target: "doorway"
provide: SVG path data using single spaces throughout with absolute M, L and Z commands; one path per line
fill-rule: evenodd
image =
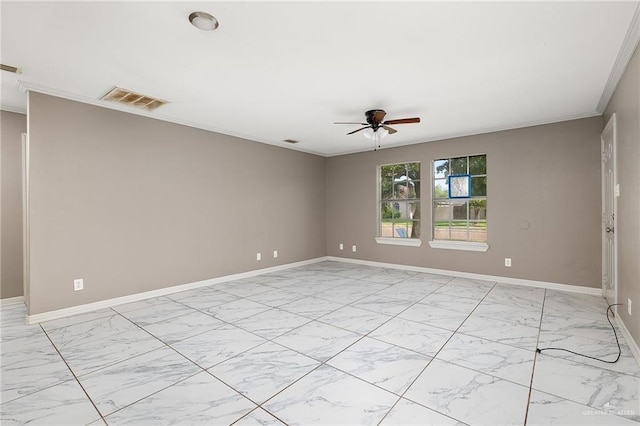
M 602 192 L 602 228 L 601 232 L 602 238 L 602 284 L 603 294 L 609 304 L 617 304 L 617 255 L 616 220 L 617 198 L 619 194 L 619 187 L 617 183 L 616 170 L 616 114 L 614 113 L 606 125 L 601 135 L 601 144 L 602 162 L 601 166 Z

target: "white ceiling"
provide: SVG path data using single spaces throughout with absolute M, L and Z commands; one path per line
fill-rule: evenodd
M 26 112 L 26 89 L 138 113 L 98 99 L 115 85 L 171 101 L 148 116 L 272 144 L 328 156 L 374 148 L 361 134 L 345 135 L 359 126 L 333 125 L 334 121 L 363 121 L 365 110 L 379 108 L 387 110 L 387 119 L 420 116 L 421 124 L 396 125 L 397 133 L 382 140 L 383 148 L 600 114 L 637 40 L 629 29 L 637 28 L 638 2 L 375 2 L 12 2 L 2 0 L 1 62 L 24 69 L 21 75 L 2 72 L 2 109 Z M 186 17 L 195 10 L 215 14 L 221 25 L 215 32 L 203 32 L 191 26 Z M 287 137 L 301 141 L 296 146 L 281 142 Z

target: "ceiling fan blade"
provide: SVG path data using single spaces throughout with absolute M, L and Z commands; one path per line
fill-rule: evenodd
M 349 135 L 350 135 L 360 131 L 364 130 L 368 128 L 371 128 L 371 126 L 367 126 L 362 128 L 361 128 L 348 133 L 346 134 Z
M 368 123 L 354 122 L 335 122 L 332 124 L 355 124 L 364 125 L 364 126 L 368 125 Z
M 388 126 L 383 124 L 382 127 L 388 131 L 390 135 L 391 134 L 395 133 L 398 131 Z
M 381 123 L 384 118 L 386 114 L 386 112 L 382 110 L 377 110 L 373 116 L 373 121 L 379 123 Z
M 420 123 L 420 119 L 419 117 L 415 117 L 413 118 L 406 118 L 400 119 L 388 120 L 381 124 L 403 124 L 416 123 Z

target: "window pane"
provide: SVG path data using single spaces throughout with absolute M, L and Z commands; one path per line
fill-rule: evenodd
M 455 158 L 451 160 L 451 173 L 454 174 L 466 174 L 467 172 L 467 157 L 463 157 L 459 158 Z
M 407 169 L 408 167 L 408 175 L 410 179 L 415 180 L 419 180 L 420 178 L 420 163 L 409 163 Z
M 465 219 L 464 221 L 452 221 L 451 226 L 451 239 L 458 241 L 468 241 L 468 223 Z
M 486 175 L 482 177 L 471 177 L 471 196 L 475 197 L 482 196 L 487 196 L 487 191 L 486 184 L 487 180 Z
M 407 208 L 408 212 L 406 213 L 408 214 L 407 218 L 410 219 L 408 226 L 409 230 L 409 234 L 411 238 L 419 238 L 421 233 L 420 224 L 421 213 L 420 206 L 420 202 L 409 202 Z
M 380 236 L 383 237 L 393 237 L 393 224 L 391 220 L 390 219 L 386 219 L 381 222 Z
M 474 156 L 469 157 L 469 173 L 472 175 L 477 175 L 486 174 L 486 155 L 480 155 Z
M 486 223 L 487 200 L 471 200 L 469 203 L 469 216 L 470 220 L 485 220 Z
M 406 221 L 402 221 L 394 223 L 394 237 L 401 238 L 409 238 L 410 236 L 410 231 L 408 228 L 408 222 Z
M 434 181 L 434 185 L 433 198 L 436 199 L 444 199 L 448 198 L 448 180 L 446 179 L 435 179 Z
M 396 183 L 395 188 L 395 197 L 398 199 L 403 199 L 412 198 L 412 194 L 415 194 L 415 190 L 414 190 L 412 182 L 401 181 L 403 182 Z
M 487 232 L 486 219 L 485 221 L 473 222 L 470 223 L 469 237 L 470 241 L 481 242 L 487 242 Z
M 433 206 L 434 204 L 433 216 L 434 222 L 439 222 L 446 221 L 448 222 L 451 218 L 451 203 L 444 201 L 434 201 Z
M 447 240 L 450 239 L 450 232 L 451 204 L 447 201 L 433 201 L 433 239 Z
M 446 178 L 449 174 L 449 161 L 447 160 L 436 160 L 433 167 L 434 169 L 434 178 L 438 179 L 439 178 Z
M 467 206 L 468 208 L 467 202 L 462 202 L 464 203 L 458 204 L 453 206 L 453 214 L 452 218 L 455 220 L 467 220 Z
M 383 202 L 381 209 L 381 217 L 383 220 L 387 219 L 391 219 L 398 218 L 402 215 L 401 211 L 403 202 L 398 203 L 399 205 L 399 210 L 394 210 L 394 202 Z

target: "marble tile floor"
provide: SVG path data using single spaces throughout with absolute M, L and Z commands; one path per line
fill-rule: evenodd
M 0 425 L 277 425 L 281 424 L 402 425 L 547 425 L 640 425 L 640 368 L 619 332 L 623 355 L 617 364 L 607 364 L 556 351 L 535 352 L 536 347 L 559 346 L 600 357 L 615 358 L 618 349 L 605 315 L 606 303 L 601 297 L 468 279 L 336 262 L 323 262 L 118 306 L 30 326 L 25 325 L 25 306 L 17 304 L 0 306 Z

